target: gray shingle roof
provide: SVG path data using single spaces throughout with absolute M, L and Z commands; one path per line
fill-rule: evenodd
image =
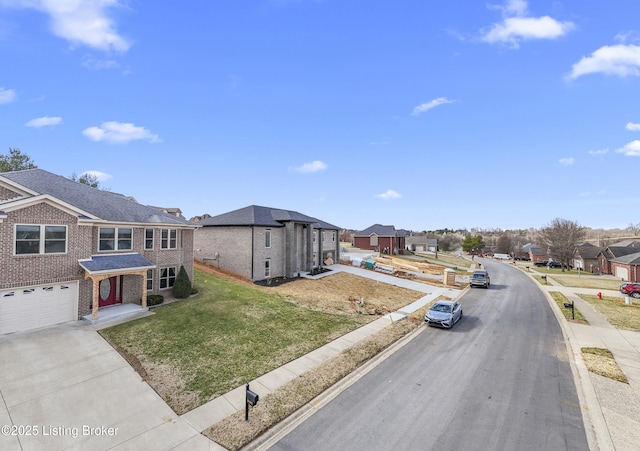
M 611 261 L 627 264 L 636 265 L 640 265 L 640 252 L 636 252 L 631 254 L 630 254 L 620 257 L 614 259 Z
M 243 208 L 201 220 L 197 223 L 203 227 L 220 226 L 254 226 L 277 227 L 283 227 L 285 222 L 312 223 L 314 228 L 331 229 L 339 230 L 339 227 L 330 224 L 312 217 L 310 217 L 295 211 L 271 208 L 260 206 L 252 205 Z
M 41 169 L 31 169 L 27 170 L 1 173 L 0 178 L 5 178 L 39 194 L 46 194 L 76 207 L 100 219 L 115 222 L 171 224 L 178 225 L 190 225 L 189 221 L 162 212 L 152 207 L 142 205 L 122 195 L 94 188 L 74 181 L 62 176 L 51 173 Z
M 138 253 L 131 253 L 127 254 L 99 255 L 92 256 L 91 259 L 79 260 L 79 264 L 90 274 L 126 270 L 130 271 L 134 269 L 150 269 L 155 268 L 154 264 Z
M 358 237 L 365 236 L 369 236 L 373 234 L 380 236 L 396 236 L 396 228 L 392 225 L 388 225 L 374 224 L 368 228 L 358 232 L 354 236 Z

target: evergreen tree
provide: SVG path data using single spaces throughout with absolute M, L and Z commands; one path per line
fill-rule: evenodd
M 181 265 L 180 269 L 178 273 L 172 289 L 172 293 L 175 298 L 182 299 L 189 297 L 191 293 L 191 288 L 192 288 L 190 280 L 184 266 Z

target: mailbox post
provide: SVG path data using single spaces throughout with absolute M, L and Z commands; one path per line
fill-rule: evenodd
M 572 320 L 575 320 L 575 313 L 574 304 L 573 299 L 571 303 L 564 303 L 564 307 L 566 308 L 570 308 L 572 312 Z
M 249 408 L 254 406 L 258 403 L 259 399 L 259 395 L 256 393 L 250 390 L 250 387 L 248 382 L 246 385 L 246 394 L 245 417 L 245 421 L 248 421 L 249 417 Z

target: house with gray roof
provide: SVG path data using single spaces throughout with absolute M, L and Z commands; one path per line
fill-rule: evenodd
M 631 254 L 638 252 L 638 248 L 629 246 L 608 246 L 599 252 L 597 256 L 598 264 L 598 269 L 601 274 L 608 274 L 623 278 L 626 276 L 623 274 L 617 275 L 613 266 L 612 261 Z
M 87 314 L 97 321 L 101 309 L 118 304 L 137 304 L 146 309 L 147 294 L 162 294 L 171 289 L 180 267 L 184 266 L 189 276 L 193 281 L 193 232 L 197 225 L 149 206 L 141 205 L 131 198 L 91 187 L 41 169 L 0 173 L 0 262 L 2 270 L 0 277 L 0 334 L 22 331 L 80 319 Z
M 408 233 L 406 230 L 398 230 L 392 225 L 387 225 L 375 224 L 365 229 L 354 234 L 354 246 L 361 249 L 365 249 L 383 253 L 395 255 L 404 252 L 406 244 L 404 239 Z
M 339 260 L 339 227 L 295 211 L 252 205 L 237 210 L 200 220 L 194 237 L 195 259 L 200 262 L 211 265 L 255 282 L 284 277 L 293 277 Z
M 633 282 L 640 282 L 640 251 L 615 258 L 610 261 L 612 274 L 624 281 Z

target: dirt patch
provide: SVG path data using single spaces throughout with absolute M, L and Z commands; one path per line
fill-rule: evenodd
M 256 288 L 281 295 L 289 301 L 305 307 L 312 310 L 330 313 L 366 315 L 379 316 L 395 311 L 423 297 L 425 293 L 378 282 L 371 279 L 347 273 L 337 272 L 319 279 L 296 279 L 281 285 L 264 287 L 259 285 L 255 285 L 250 281 L 219 270 L 210 266 L 197 264 L 197 268 L 230 280 L 251 285 Z
M 620 368 L 612 354 L 608 349 L 598 348 L 582 348 L 582 355 L 586 366 L 588 370 L 596 374 L 625 383 L 629 383 L 625 375 Z

